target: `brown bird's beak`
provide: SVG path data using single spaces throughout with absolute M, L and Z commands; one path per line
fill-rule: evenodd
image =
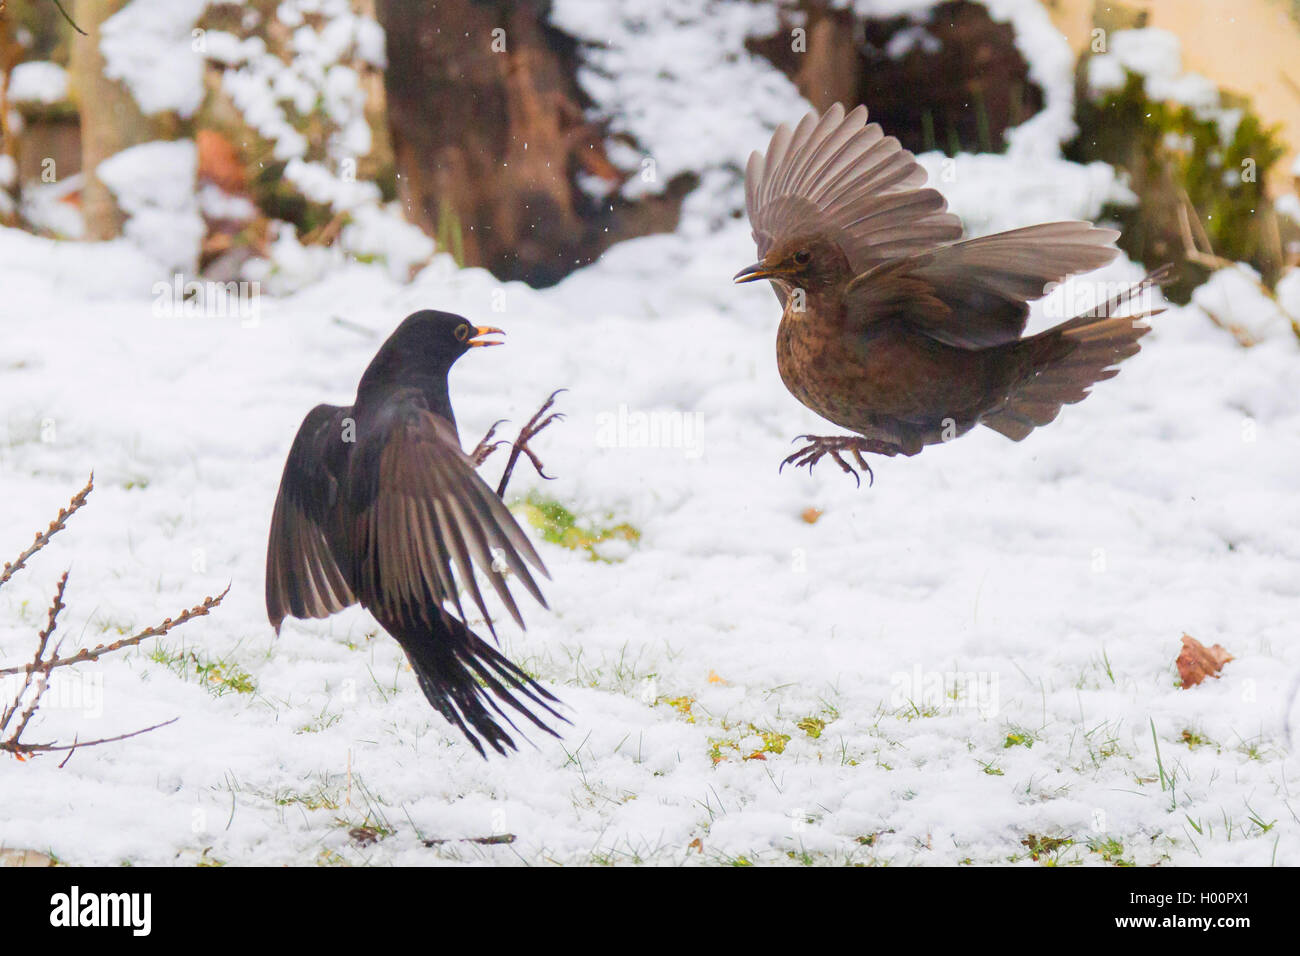
M 505 342 L 493 340 L 480 340 L 479 337 L 491 334 L 505 335 L 504 331 L 498 328 L 485 326 L 477 326 L 474 331 L 474 335 L 470 337 L 467 343 L 469 347 L 482 347 L 503 345 Z
M 772 278 L 776 273 L 766 267 L 761 260 L 747 267 L 739 272 L 734 276 L 733 281 L 738 284 L 764 279 Z

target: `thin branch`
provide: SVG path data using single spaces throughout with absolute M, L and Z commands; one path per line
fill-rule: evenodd
M 57 668 L 95 660 L 102 656 L 140 643 L 149 638 L 163 635 L 195 618 L 208 615 L 211 610 L 219 605 L 230 590 L 230 585 L 216 597 L 205 597 L 202 603 L 180 613 L 175 619 L 167 618 L 159 625 L 151 626 L 132 636 L 107 644 L 85 649 L 67 657 L 55 656 L 47 660 L 30 664 L 0 669 L 0 676 L 32 672 L 38 670 L 46 674 Z
M 64 745 L 50 744 L 26 744 L 13 741 L 6 741 L 0 742 L 0 750 L 18 754 L 41 753 L 63 751 L 71 751 L 81 748 L 116 742 L 138 736 L 161 728 L 176 722 L 180 717 L 175 717 L 166 721 L 130 732 L 116 736 L 88 741 L 82 741 Z
M 39 633 L 35 654 L 28 664 L 0 669 L 0 677 L 23 674 L 22 686 L 0 713 L 0 733 L 7 733 L 14 716 L 27 700 L 16 727 L 0 744 L 0 752 L 7 752 L 22 760 L 28 755 L 66 750 L 67 755 L 58 767 L 63 768 L 77 749 L 126 740 L 174 723 L 178 718 L 115 736 L 85 741 L 76 736 L 72 744 L 44 743 L 24 743 L 21 739 L 51 683 L 51 674 L 55 669 L 97 660 L 104 655 L 137 645 L 148 638 L 161 636 L 197 617 L 205 616 L 221 603 L 230 590 L 230 585 L 218 595 L 206 597 L 201 603 L 142 631 L 109 644 L 81 650 L 67 657 L 61 656 L 62 639 L 56 640 L 51 647 L 64 603 L 69 574 L 66 570 L 60 578 L 48 612 L 46 625 Z M 71 499 L 68 507 L 61 509 L 46 531 L 36 535 L 32 545 L 13 562 L 6 564 L 0 574 L 0 585 L 6 582 L 56 534 L 64 528 L 69 517 L 83 506 L 93 486 L 93 473 L 85 487 Z
M 0 572 L 0 587 L 7 583 L 11 577 L 25 566 L 26 561 L 47 545 L 53 536 L 64 529 L 68 519 L 86 503 L 87 496 L 93 489 L 93 471 L 86 486 L 70 500 L 68 507 L 62 508 L 46 530 L 36 534 L 32 545 L 18 556 L 14 562 L 7 562 Z
M 88 36 L 88 34 L 78 26 L 61 4 L 59 0 L 51 0 L 67 22 L 72 26 L 75 31 L 83 36 Z

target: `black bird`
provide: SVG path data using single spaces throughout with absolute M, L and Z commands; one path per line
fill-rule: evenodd
M 497 494 L 474 470 L 499 443 L 489 445 L 495 426 L 471 456 L 463 453 L 449 396 L 448 373 L 454 362 L 471 348 L 503 344 L 483 337 L 502 333 L 450 313 L 425 310 L 409 315 L 383 345 L 362 376 L 352 407 L 318 405 L 305 417 L 288 456 L 272 518 L 267 555 L 266 602 L 268 616 L 277 633 L 285 616 L 320 619 L 359 602 L 404 649 L 427 699 L 485 756 L 479 736 L 500 754 L 517 747 L 497 718 L 518 730 L 500 703 L 506 704 L 544 731 L 558 737 L 519 697 L 564 721 L 551 705 L 558 700 L 466 625 L 458 584 L 464 587 L 496 636 L 473 570 L 477 564 L 520 628 L 524 624 L 503 572 L 508 570 L 543 607 L 547 606 L 529 565 L 549 578 L 541 558 L 500 498 L 516 458 L 523 452 L 540 468 L 526 441 L 561 415 L 546 416 L 555 394 L 521 432 Z

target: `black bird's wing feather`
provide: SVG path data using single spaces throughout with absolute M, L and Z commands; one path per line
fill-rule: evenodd
M 427 310 L 408 317 L 383 346 L 363 375 L 354 407 L 317 406 L 304 420 L 288 457 L 274 511 L 268 548 L 266 594 L 268 615 L 277 631 L 285 616 L 323 617 L 359 601 L 403 648 L 429 701 L 484 755 L 486 745 L 503 754 L 515 747 L 513 714 L 554 735 L 539 713 L 562 720 L 552 695 L 467 626 L 460 592 L 464 589 L 492 629 L 478 577 L 484 575 L 521 628 L 522 617 L 505 579 L 508 572 L 545 607 L 533 570 L 549 577 L 531 542 L 461 449 L 447 391 L 446 370 L 465 349 L 461 317 Z
M 523 628 L 522 616 L 499 567 L 507 568 L 543 607 L 547 605 L 528 565 L 549 577 L 538 553 L 501 500 L 478 475 L 470 458 L 461 450 L 452 424 L 424 408 L 422 398 L 410 391 L 405 398 L 390 401 L 360 429 L 348 477 L 354 586 L 360 601 L 383 621 L 430 625 L 447 601 L 465 618 L 456 581 L 462 583 L 491 628 L 491 621 L 474 573 L 475 566 L 484 574 L 515 621 Z
M 341 466 L 346 457 L 343 426 L 350 409 L 321 404 L 306 415 L 288 455 L 274 509 L 268 545 L 266 576 L 266 606 L 269 620 L 277 632 L 285 616 L 324 618 L 357 602 L 331 547 L 338 518 Z

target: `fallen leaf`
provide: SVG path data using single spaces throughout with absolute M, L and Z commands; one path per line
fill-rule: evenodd
M 710 670 L 707 679 L 710 684 L 721 684 L 726 685 L 728 682 L 717 674 L 714 670 Z
M 697 838 L 688 844 L 688 849 L 692 848 L 697 850 L 697 852 L 702 853 L 703 851 L 702 838 Z
M 236 195 L 244 193 L 247 187 L 247 178 L 236 147 L 220 133 L 211 129 L 200 129 L 195 136 L 198 155 L 198 179 L 213 183 L 225 191 Z
M 815 524 L 823 514 L 821 510 L 814 507 L 807 507 L 801 514 L 802 520 L 810 524 Z
M 1182 638 L 1182 648 L 1176 662 L 1183 690 L 1200 684 L 1207 676 L 1218 678 L 1223 665 L 1235 658 L 1217 643 L 1208 648 L 1191 636 L 1184 634 Z

